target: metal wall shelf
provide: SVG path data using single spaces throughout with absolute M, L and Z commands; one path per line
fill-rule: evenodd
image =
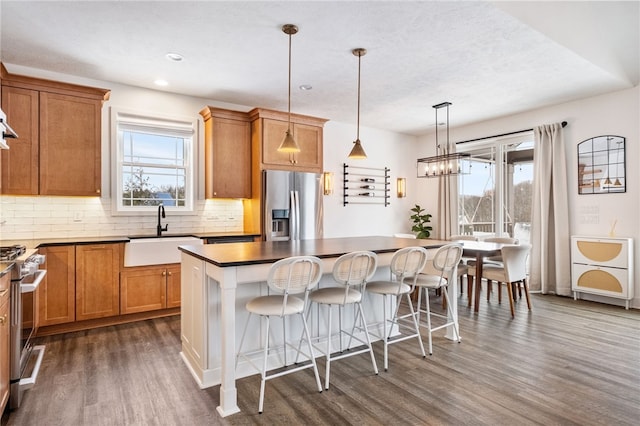
M 390 203 L 390 181 L 389 168 L 374 168 L 350 166 L 344 162 L 343 167 L 343 206 L 350 204 L 383 204 L 386 208 Z

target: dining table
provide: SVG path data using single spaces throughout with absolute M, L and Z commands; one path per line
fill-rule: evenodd
M 459 240 L 454 242 L 463 246 L 463 256 L 475 258 L 475 278 L 473 288 L 470 287 L 468 297 L 470 306 L 473 301 L 474 312 L 479 312 L 479 306 L 480 294 L 483 266 L 485 258 L 502 254 L 501 253 L 501 248 L 509 244 L 481 241 Z

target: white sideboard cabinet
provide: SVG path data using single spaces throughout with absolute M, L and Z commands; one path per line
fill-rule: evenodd
M 633 254 L 633 238 L 609 238 L 572 236 L 571 252 L 572 266 L 572 290 L 574 294 L 574 299 L 577 299 L 580 293 L 588 293 L 603 296 L 624 299 L 626 309 L 629 309 L 629 303 L 634 295 L 633 279 L 634 275 Z

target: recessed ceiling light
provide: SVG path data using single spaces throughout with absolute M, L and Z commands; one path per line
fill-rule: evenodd
M 165 80 L 161 79 L 157 79 L 153 82 L 157 85 L 160 86 L 168 86 L 169 83 Z
M 179 62 L 183 60 L 184 59 L 182 55 L 178 53 L 174 53 L 170 52 L 165 55 L 167 59 L 175 62 Z
M 307 91 L 312 90 L 312 86 L 308 84 L 302 84 L 304 85 L 300 85 L 299 88 L 300 90 Z

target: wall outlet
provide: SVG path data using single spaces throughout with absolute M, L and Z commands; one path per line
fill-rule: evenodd
M 83 214 L 82 211 L 76 211 L 74 212 L 73 221 L 76 222 L 81 222 L 83 218 Z

